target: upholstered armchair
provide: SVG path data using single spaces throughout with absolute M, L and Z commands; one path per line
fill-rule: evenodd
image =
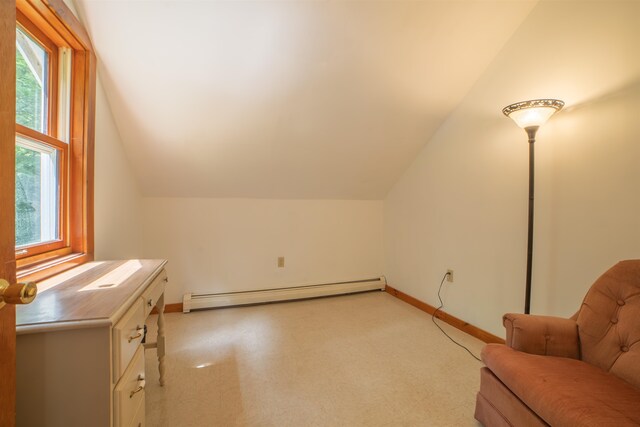
M 482 359 L 486 366 L 481 369 L 481 385 L 477 397 L 475 416 L 485 426 L 636 426 L 640 425 L 640 260 L 621 261 L 603 274 L 590 288 L 578 312 L 569 319 L 546 316 L 507 314 L 502 318 L 506 331 L 506 344 L 487 344 L 482 351 Z

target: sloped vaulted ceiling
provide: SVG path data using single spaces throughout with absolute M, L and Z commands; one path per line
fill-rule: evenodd
M 145 196 L 381 199 L 459 102 L 536 3 L 527 1 L 186 1 L 78 0 L 78 9 L 91 34 L 101 64 L 99 69 L 117 125 Z

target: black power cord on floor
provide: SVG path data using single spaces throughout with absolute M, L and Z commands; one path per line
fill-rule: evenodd
M 455 340 L 445 332 L 443 328 L 436 322 L 436 315 L 444 306 L 444 304 L 440 294 L 444 282 L 447 277 L 450 273 L 448 271 L 443 277 L 440 284 L 437 295 L 440 303 L 439 307 L 436 308 L 432 315 L 432 321 L 444 335 L 457 345 L 461 347 L 469 353 L 472 357 L 481 362 L 481 359 L 474 354 L 465 346 L 461 344 Z

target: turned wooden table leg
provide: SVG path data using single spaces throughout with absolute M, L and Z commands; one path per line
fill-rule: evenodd
M 164 297 L 163 293 L 158 300 L 156 305 L 158 312 L 157 327 L 158 325 L 157 340 L 157 354 L 159 366 L 158 365 L 159 373 L 159 381 L 161 386 L 164 386 L 165 380 L 164 382 L 165 366 L 164 362 L 165 354 L 165 342 L 164 319 L 164 310 L 165 306 Z

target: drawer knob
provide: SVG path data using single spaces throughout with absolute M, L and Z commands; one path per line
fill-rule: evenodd
M 153 305 L 153 301 L 154 300 L 150 299 L 147 301 L 147 305 L 150 307 L 154 306 Z
M 139 375 L 137 380 L 138 384 L 138 387 L 134 390 L 130 392 L 130 398 L 131 398 L 137 393 L 145 389 L 145 380 L 143 376 L 141 375 Z
M 130 343 L 135 339 L 142 337 L 143 335 L 141 331 L 145 330 L 144 329 L 143 327 L 137 326 L 136 329 L 137 334 L 128 337 L 128 342 Z

